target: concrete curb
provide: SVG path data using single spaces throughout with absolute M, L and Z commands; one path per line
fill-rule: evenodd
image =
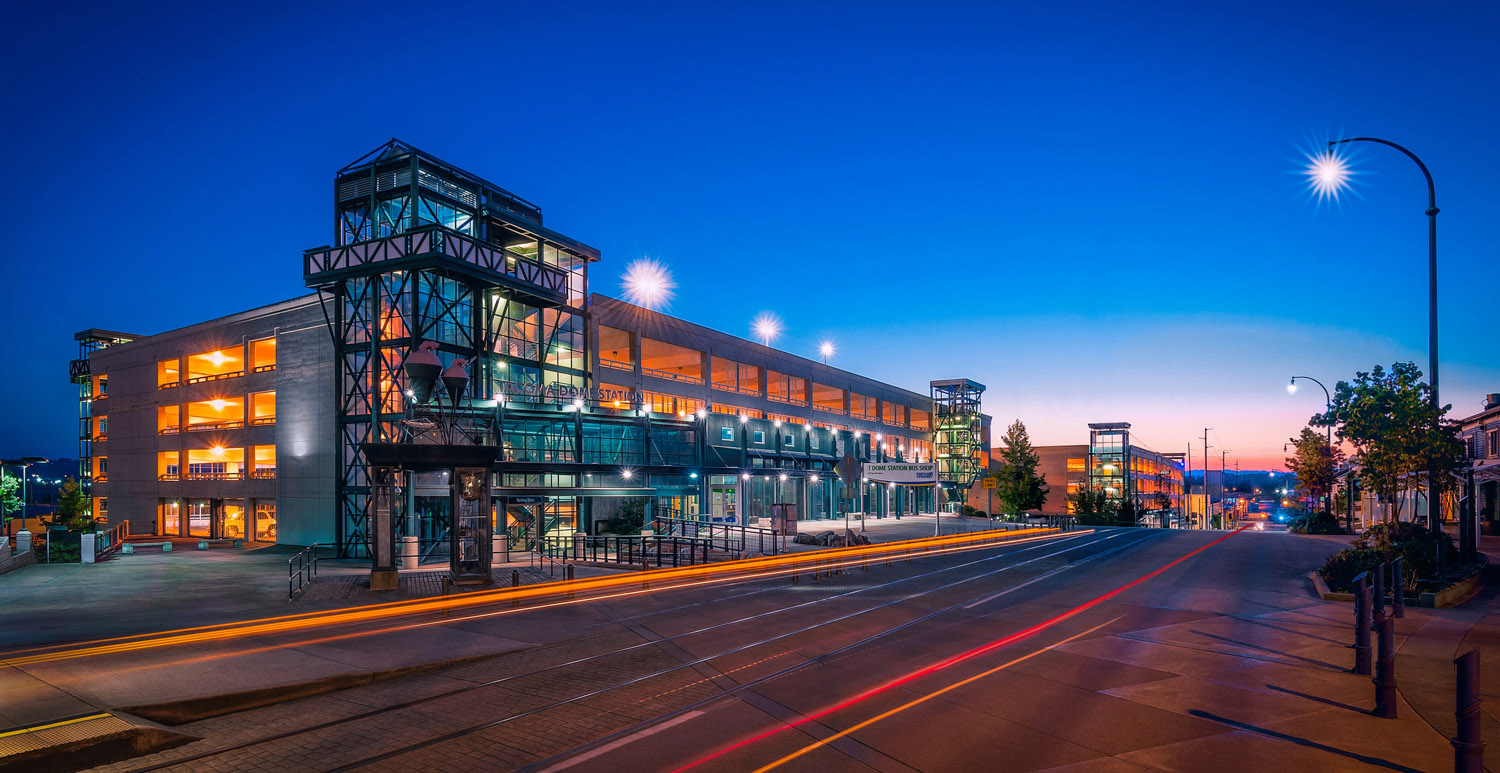
M 505 652 L 468 656 L 371 672 L 344 674 L 294 683 L 122 708 L 117 710 L 167 725 L 178 725 L 344 689 L 371 684 L 415 673 L 443 669 L 511 654 L 520 650 L 510 650 Z

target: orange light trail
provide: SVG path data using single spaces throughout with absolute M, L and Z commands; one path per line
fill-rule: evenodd
M 578 591 L 602 591 L 644 583 L 667 582 L 667 585 L 435 621 L 402 625 L 315 640 L 325 641 L 449 623 L 543 608 L 749 579 L 768 578 L 804 570 L 810 565 L 833 561 L 849 565 L 869 563 L 902 553 L 928 556 L 963 550 L 1022 543 L 1064 534 L 1055 529 L 1024 529 L 1004 532 L 978 532 L 696 566 L 625 573 L 604 577 L 470 593 L 459 596 L 391 602 L 358 608 L 306 613 L 112 638 L 66 645 L 52 645 L 13 651 L 0 666 L 17 666 L 146 649 L 287 632 L 450 610 L 505 601 L 519 601 Z M 1088 530 L 1068 534 L 1084 535 Z
M 721 577 L 652 588 L 644 588 L 515 608 L 470 614 L 458 617 L 428 620 L 357 631 L 311 639 L 301 639 L 250 649 L 235 650 L 115 670 L 115 675 L 159 667 L 205 662 L 222 658 L 242 656 L 292 647 L 310 645 L 423 628 L 597 601 L 634 597 L 672 590 L 706 586 L 748 579 L 757 580 L 790 574 L 799 570 L 796 566 L 763 573 Z M 931 549 L 922 553 L 923 557 L 944 555 L 982 549 L 990 545 L 969 544 Z M 1058 535 L 1047 534 L 1005 541 L 1004 545 L 1021 544 L 1053 538 Z M 168 645 L 145 641 L 141 647 L 122 645 L 109 651 L 118 652 Z M 879 555 L 849 562 L 844 566 L 860 566 L 884 560 Z M 1093 529 L 1074 533 L 1079 536 L 1093 533 Z M 55 654 L 75 657 L 68 652 Z M 60 656 L 49 660 L 67 659 Z
M 757 769 L 752 773 L 764 773 L 850 734 L 951 691 L 975 682 L 1094 632 L 1120 619 L 1121 615 L 1110 620 L 1032 652 L 1013 659 L 1005 663 L 922 696 L 807 746 L 795 752 Z
M 673 773 L 687 770 L 790 728 L 796 727 L 858 703 L 927 675 L 953 666 L 1036 634 L 1097 606 L 1163 573 L 1173 567 L 1245 530 L 1241 527 L 1164 565 L 1148 574 L 1090 600 L 1056 616 L 1015 633 L 963 653 L 948 658 L 914 671 L 799 719 L 776 727 L 725 747 L 711 754 L 674 769 Z

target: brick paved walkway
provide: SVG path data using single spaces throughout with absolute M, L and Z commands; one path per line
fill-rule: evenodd
M 399 587 L 393 591 L 370 591 L 368 574 L 323 575 L 316 579 L 296 598 L 297 602 L 344 600 L 388 600 L 392 598 L 415 598 L 437 596 L 443 592 L 443 578 L 449 576 L 446 570 L 403 572 L 399 573 Z M 512 571 L 517 571 L 521 585 L 531 585 L 558 581 L 541 570 L 530 567 L 507 567 L 492 570 L 493 584 L 453 586 L 450 593 L 461 593 L 512 586 Z

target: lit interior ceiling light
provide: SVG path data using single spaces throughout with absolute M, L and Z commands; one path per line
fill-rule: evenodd
M 633 477 L 633 473 L 630 469 L 624 469 L 621 473 L 623 479 L 628 480 Z
M 742 479 L 748 481 L 751 477 L 750 473 L 746 472 L 742 474 Z
M 216 412 L 222 412 L 224 408 L 231 404 L 229 401 L 222 399 L 214 399 L 207 402 Z
M 207 359 L 216 367 L 220 367 L 225 363 L 236 359 L 225 354 L 221 351 L 217 350 L 207 355 L 198 355 Z
M 622 278 L 624 296 L 628 302 L 653 310 L 661 310 L 667 308 L 674 295 L 676 285 L 670 273 L 664 265 L 653 259 L 641 258 L 631 263 Z
M 1341 191 L 1348 188 L 1354 172 L 1350 169 L 1347 160 L 1331 149 L 1307 156 L 1309 162 L 1304 171 L 1312 191 L 1320 201 L 1327 200 L 1337 201 Z
M 210 449 L 211 453 L 216 456 L 221 456 L 225 455 L 226 451 L 225 447 L 219 446 L 215 446 Z

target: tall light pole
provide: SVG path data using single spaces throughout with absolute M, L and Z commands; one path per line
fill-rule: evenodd
M 22 457 L 21 459 L 0 461 L 0 465 L 9 466 L 18 466 L 22 469 L 20 492 L 21 490 L 21 517 L 24 531 L 26 519 L 26 509 L 28 502 L 27 490 L 28 484 L 27 478 L 29 466 L 48 463 L 49 459 L 42 457 Z M 6 527 L 6 537 L 10 537 L 10 529 L 8 521 Z
M 1438 418 L 1436 414 L 1441 405 L 1439 398 L 1437 294 L 1437 217 L 1439 210 L 1435 202 L 1435 186 L 1429 170 L 1419 157 L 1401 145 L 1387 140 L 1369 137 L 1355 137 L 1329 141 L 1327 154 L 1316 162 L 1310 172 L 1315 188 L 1322 192 L 1334 191 L 1346 184 L 1349 176 L 1347 168 L 1333 152 L 1334 146 L 1354 142 L 1371 142 L 1394 148 L 1409 157 L 1420 169 L 1425 177 L 1429 199 L 1425 213 L 1428 219 L 1429 329 L 1429 370 L 1430 400 L 1434 413 L 1434 430 L 1438 429 Z M 1440 496 L 1440 488 L 1433 462 L 1429 457 L 1427 489 L 1429 527 L 1436 528 L 1438 521 L 1434 515 Z
M 1325 416 L 1331 415 L 1331 396 L 1327 387 L 1318 380 L 1308 376 L 1293 376 L 1290 381 L 1287 388 L 1289 394 L 1295 394 L 1296 390 L 1296 382 L 1298 378 L 1314 382 L 1325 392 L 1325 405 L 1326 411 Z M 1327 441 L 1331 449 L 1331 422 L 1327 428 Z

